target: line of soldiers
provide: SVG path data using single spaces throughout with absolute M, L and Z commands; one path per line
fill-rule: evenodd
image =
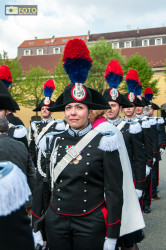
M 126 205 L 135 207 L 133 212 L 139 214 L 137 206 L 136 194 L 141 208 L 146 214 L 151 212 L 150 204 L 152 200 L 157 200 L 161 198 L 158 194 L 159 168 L 159 162 L 164 151 L 166 143 L 165 127 L 163 118 L 154 116 L 154 111 L 160 108 L 156 104 L 152 102 L 153 93 L 150 88 L 145 89 L 144 97 L 141 96 L 142 86 L 139 80 L 138 72 L 134 69 L 129 70 L 125 78 L 129 92 L 123 95 L 117 89 L 123 78 L 123 72 L 120 63 L 114 60 L 109 63 L 104 76 L 109 88 L 105 90 L 102 98 L 100 94 L 77 83 L 84 83 L 86 79 L 84 76 L 85 70 L 88 72 L 90 68 L 89 64 L 90 60 L 89 57 L 80 59 L 82 55 L 79 49 L 79 59 L 74 66 L 64 53 L 64 67 L 70 78 L 71 84 L 66 87 L 64 91 L 54 103 L 51 99 L 52 94 L 55 88 L 54 82 L 50 79 L 44 85 L 44 97 L 34 111 L 41 111 L 42 120 L 31 122 L 28 136 L 29 146 L 27 146 L 27 139 L 23 124 L 13 115 L 13 111 L 18 110 L 18 106 L 13 100 L 8 92 L 9 97 L 3 97 L 7 90 L 4 86 L 5 81 L 11 82 L 11 76 L 4 64 L 0 71 L 0 100 L 2 100 L 0 108 L 0 114 L 7 117 L 9 124 L 9 136 L 24 143 L 29 152 L 27 158 L 30 163 L 30 169 L 32 170 L 32 160 L 37 173 L 35 178 L 34 173 L 26 174 L 28 178 L 36 179 L 36 182 L 31 189 L 33 196 L 33 226 L 36 221 L 40 220 L 47 210 L 48 203 L 43 197 L 44 189 L 46 190 L 45 180 L 49 177 L 49 184 L 48 191 L 53 191 L 51 205 L 47 214 L 47 224 L 52 222 L 51 217 L 56 215 L 57 228 L 47 225 L 48 229 L 45 234 L 41 228 L 43 239 L 48 241 L 49 249 L 67 249 L 76 249 L 73 247 L 68 248 L 68 242 L 64 243 L 67 238 L 56 238 L 54 232 L 60 230 L 67 234 L 67 231 L 63 231 L 62 224 L 69 223 L 73 226 L 80 223 L 86 228 L 89 225 L 87 220 L 94 220 L 93 215 L 98 219 L 101 215 L 97 214 L 100 208 L 107 224 L 107 239 L 104 244 L 104 250 L 118 249 L 119 246 L 123 249 L 138 249 L 137 243 L 143 240 L 144 236 L 142 229 L 143 224 L 133 229 L 120 234 L 120 221 L 124 222 L 121 217 L 123 201 L 125 204 L 125 194 L 121 200 L 122 189 L 121 171 L 114 169 L 112 173 L 113 179 L 108 170 L 108 166 L 104 166 L 110 179 L 106 178 L 106 184 L 105 188 L 106 196 L 106 207 L 108 211 L 108 216 L 106 219 L 105 207 L 104 203 L 100 203 L 99 195 L 95 195 L 101 191 L 100 187 L 103 177 L 100 171 L 89 176 L 89 172 L 90 164 L 99 160 L 101 156 L 99 148 L 104 152 L 105 160 L 109 162 L 109 158 L 114 160 L 117 166 L 123 165 L 123 160 L 115 156 L 105 153 L 112 148 L 112 152 L 119 150 L 119 154 L 125 154 L 127 163 L 131 167 L 134 186 L 130 186 L 131 192 L 135 185 L 135 191 L 132 202 Z M 103 137 L 100 142 L 98 137 L 84 148 L 79 155 L 73 159 L 69 165 L 74 172 L 62 172 L 58 177 L 55 186 L 50 177 L 53 178 L 54 167 L 79 139 L 91 130 L 90 123 L 87 127 L 78 130 L 78 127 L 67 123 L 77 124 L 77 119 L 73 118 L 68 120 L 68 118 L 54 121 L 51 116 L 51 112 L 66 111 L 66 106 L 70 111 L 73 107 L 69 103 L 79 103 L 87 105 L 89 109 L 98 110 L 107 108 L 105 115 L 106 119 L 101 115 L 93 122 L 92 127 L 103 132 Z M 84 188 L 83 195 L 81 194 L 82 184 L 78 182 L 77 171 L 79 165 L 84 168 L 84 177 L 82 176 Z M 81 236 L 76 246 L 82 249 L 80 244 L 86 244 L 88 249 L 97 249 L 93 240 L 83 243 Z M 110 135 L 110 130 L 113 131 L 121 138 L 121 144 L 126 153 L 120 151 L 118 144 L 118 139 L 113 139 L 113 132 Z M 95 241 L 98 246 L 105 241 L 101 233 Z M 58 222 L 60 219 L 59 215 L 65 216 L 72 219 L 67 222 Z M 36 243 L 43 244 L 37 228 L 38 233 L 34 234 L 36 239 L 40 240 Z M 116 190 L 112 189 L 114 195 L 109 193 L 109 180 Z M 88 63 L 87 70 L 82 62 L 85 58 Z M 111 196 L 114 207 L 108 202 Z M 109 217 L 109 205 L 112 212 L 112 217 Z M 120 115 L 121 110 L 124 114 L 124 120 Z M 128 221 L 125 226 L 130 228 L 130 222 Z M 79 70 L 79 81 L 75 78 L 78 73 Z M 88 233 L 90 236 L 93 232 L 92 229 Z M 78 48 L 74 45 L 72 49 L 75 50 Z M 92 114 L 89 111 L 88 120 Z M 78 39 L 74 39 L 73 43 L 76 43 Z M 84 72 L 81 76 L 82 68 L 84 68 Z M 76 227 L 75 230 L 83 230 Z M 3 70 L 8 73 L 2 74 Z M 114 168 L 113 161 L 111 166 Z M 84 218 L 81 222 L 80 217 Z M 6 103 L 12 103 L 7 106 Z M 106 127 L 104 133 L 102 130 Z M 136 223 L 139 225 L 139 219 Z M 90 225 L 95 227 L 95 224 Z M 116 200 L 119 195 L 118 201 Z M 64 203 L 69 200 L 70 202 Z

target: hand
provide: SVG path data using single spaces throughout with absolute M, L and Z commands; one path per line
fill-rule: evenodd
M 35 249 L 38 245 L 43 246 L 44 244 L 44 243 L 42 235 L 40 231 L 39 231 L 35 233 L 33 232 L 34 241 L 35 245 Z
M 117 241 L 117 239 L 110 238 L 106 238 L 104 243 L 104 247 L 103 250 L 115 250 L 116 245 Z
M 142 197 L 142 195 L 143 191 L 138 189 L 135 189 L 138 199 Z
M 28 207 L 26 210 L 28 215 L 31 216 L 32 214 L 32 207 Z
M 156 158 L 153 158 L 153 165 L 156 161 Z
M 163 154 L 165 150 L 162 148 L 161 147 L 159 151 L 161 155 Z
M 146 178 L 150 173 L 151 169 L 152 168 L 146 165 Z

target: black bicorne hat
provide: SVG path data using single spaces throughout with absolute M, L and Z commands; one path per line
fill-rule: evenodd
M 65 106 L 70 103 L 77 103 L 75 102 L 81 103 L 87 105 L 90 109 L 97 110 L 110 109 L 110 107 L 106 99 L 98 92 L 97 91 L 90 88 L 85 87 L 87 86 L 82 86 L 82 92 L 79 99 L 79 97 L 76 93 L 76 86 L 73 84 L 69 84 L 69 85 L 65 87 L 64 91 L 57 99 L 53 107 L 48 108 L 49 111 L 54 112 L 64 111 L 65 110 Z
M 9 110 L 18 110 L 19 108 L 17 104 L 13 99 L 8 90 L 4 84 L 2 80 L 0 80 L 0 109 Z
M 41 111 L 41 109 L 43 106 L 52 107 L 53 107 L 54 103 L 51 99 L 52 93 L 54 92 L 55 86 L 54 81 L 51 79 L 50 79 L 46 81 L 46 84 L 45 82 L 43 89 L 44 87 L 44 93 L 45 99 L 44 97 L 41 101 L 36 107 L 33 111 Z

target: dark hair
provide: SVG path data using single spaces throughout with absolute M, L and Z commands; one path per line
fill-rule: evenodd
M 8 130 L 8 122 L 5 116 L 1 115 L 0 116 L 0 131 L 1 133 L 9 131 Z

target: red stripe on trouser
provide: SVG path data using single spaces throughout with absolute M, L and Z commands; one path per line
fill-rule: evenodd
M 151 205 L 152 191 L 152 168 L 151 170 L 150 177 L 151 175 L 150 184 L 150 205 Z
M 158 177 L 157 186 L 159 186 L 159 160 L 158 163 Z
M 107 209 L 105 207 L 101 209 L 102 212 L 104 217 L 106 228 L 106 237 L 107 235 L 107 225 L 108 227 L 107 218 Z
M 134 180 L 133 183 L 134 181 L 134 186 L 136 186 L 136 179 L 134 179 Z

